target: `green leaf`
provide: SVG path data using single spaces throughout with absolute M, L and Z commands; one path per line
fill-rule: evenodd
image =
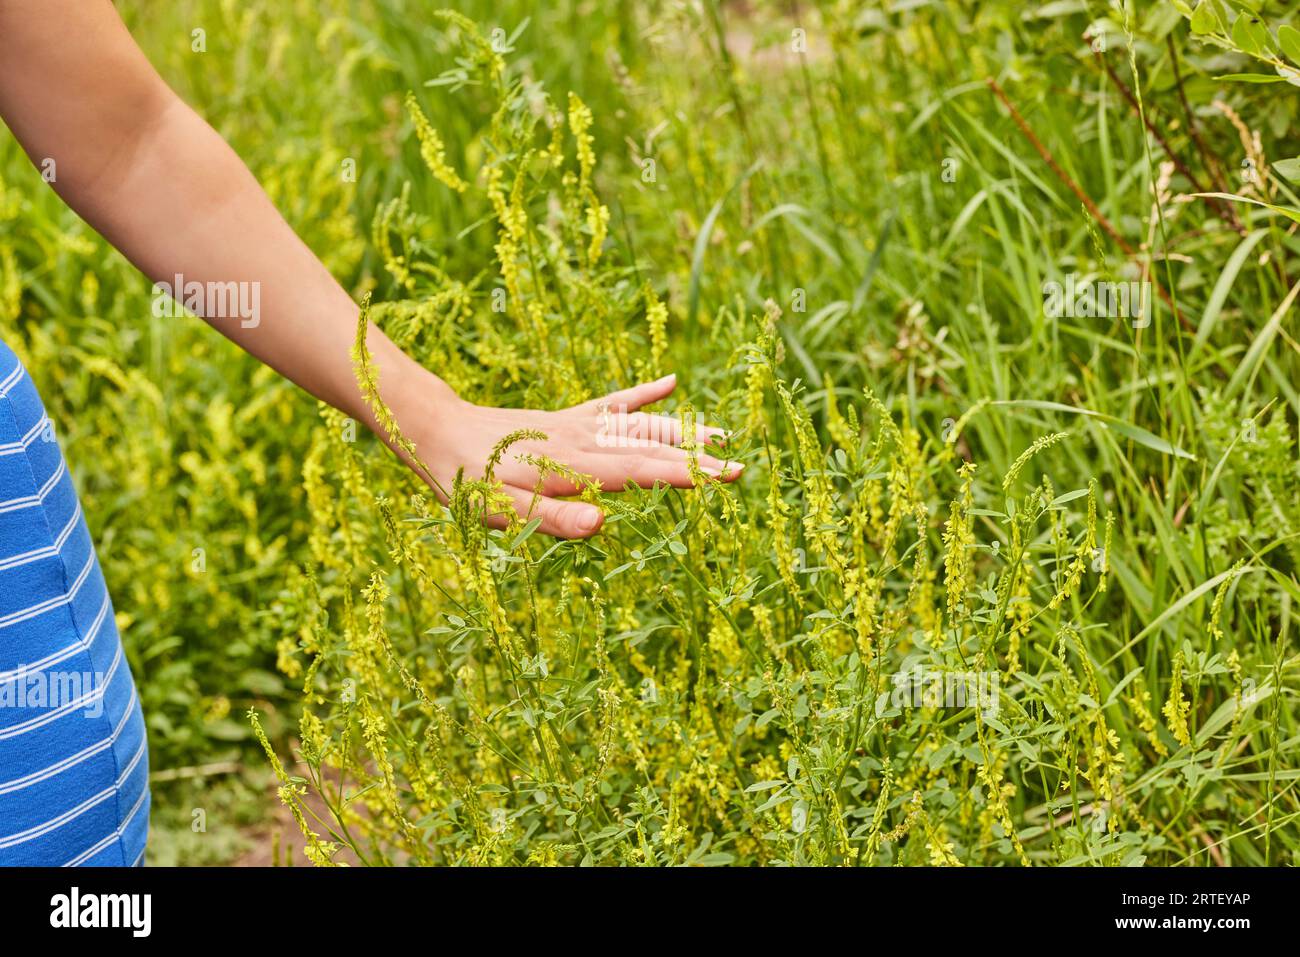
M 1252 342 L 1246 353 L 1239 362 L 1225 390 L 1226 396 L 1231 396 L 1251 381 L 1268 350 L 1281 328 L 1283 318 L 1287 315 L 1300 292 L 1300 282 L 1297 282 Z
M 694 325 L 698 311 L 704 260 L 716 222 L 728 198 L 755 172 L 762 166 L 761 158 L 750 166 L 731 186 L 726 192 L 714 205 L 706 217 L 696 238 L 693 250 L 688 291 L 688 325 Z
M 1300 223 L 1300 211 L 1233 194 L 1215 193 L 1203 193 L 1191 194 L 1200 197 L 1206 197 L 1217 198 L 1235 202 L 1240 202 L 1263 207 L 1287 217 L 1293 221 Z
M 1049 507 L 1054 508 L 1087 495 L 1089 490 L 1085 487 L 1058 496 L 1051 502 Z
M 1202 0 L 1194 11 L 1191 20 L 1191 29 L 1194 34 L 1204 35 L 1223 30 L 1222 26 L 1210 0 Z
M 1260 228 L 1248 234 L 1230 256 L 1213 289 L 1204 311 L 1198 327 L 1191 351 L 1193 355 L 1208 341 L 1228 296 L 1239 273 L 1254 247 L 1268 234 L 1268 230 Z
M 543 520 L 539 517 L 529 521 L 508 547 L 507 551 L 513 552 L 529 537 L 537 530 Z
M 1256 17 L 1244 13 L 1239 15 L 1233 25 L 1232 34 L 1233 42 L 1243 51 L 1254 56 L 1260 56 L 1267 48 L 1269 41 L 1269 33 L 1267 27 Z
M 1245 73 L 1229 74 L 1219 75 L 1213 78 L 1218 80 L 1259 84 L 1268 84 L 1282 82 L 1287 82 L 1287 78 L 1282 76 L 1274 76 L 1265 74 Z
M 1272 164 L 1272 170 L 1281 176 L 1291 182 L 1300 184 L 1300 157 L 1278 161 Z
M 1289 25 L 1283 25 L 1277 29 L 1277 39 L 1285 56 L 1294 63 L 1300 64 L 1300 31 Z
M 1107 667 L 1135 645 L 1162 627 L 1166 621 L 1175 616 L 1206 593 L 1212 592 L 1225 579 L 1231 575 L 1244 575 L 1262 570 L 1259 566 L 1247 565 L 1237 569 L 1229 569 L 1200 584 L 1183 595 L 1152 620 L 1139 632 L 1102 664 Z
M 1142 666 L 1138 666 L 1129 671 L 1112 689 L 1107 698 L 1104 707 L 1108 707 L 1116 701 L 1121 693 L 1143 670 Z
M 245 689 L 257 695 L 271 697 L 282 694 L 284 690 L 284 682 L 279 676 L 260 669 L 254 669 L 245 673 L 242 680 Z
M 1146 447 L 1162 453 L 1194 461 L 1196 456 L 1143 428 L 1110 415 L 1083 408 L 1055 402 L 1032 400 L 1000 400 L 991 404 L 1015 407 L 1021 407 L 1083 415 L 1097 420 L 1105 426 Z
M 1054 0 L 1034 10 L 1027 10 L 1021 14 L 1023 20 L 1044 19 L 1055 19 L 1075 13 L 1087 11 L 1087 5 L 1081 0 Z

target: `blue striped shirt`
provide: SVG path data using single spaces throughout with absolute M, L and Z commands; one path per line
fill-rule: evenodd
M 35 386 L 17 356 L 0 341 L 0 865 L 73 865 L 116 866 L 141 864 L 144 855 L 150 803 L 145 728 L 135 688 L 117 632 L 113 610 L 73 483 Z

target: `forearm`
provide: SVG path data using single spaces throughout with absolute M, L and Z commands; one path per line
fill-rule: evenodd
M 219 135 L 177 98 L 144 131 L 129 163 L 123 165 L 109 184 L 98 183 L 83 196 L 74 184 L 64 194 L 69 203 L 150 278 L 173 287 L 176 276 L 198 285 L 239 283 L 246 303 L 257 303 L 256 316 L 227 307 L 222 315 L 204 315 L 216 329 L 314 395 L 368 424 L 372 420 L 357 388 L 349 356 L 356 330 L 357 306 L 280 215 L 246 167 Z M 368 344 L 381 373 L 381 390 L 396 408 L 406 405 L 409 390 L 445 388 L 372 327 Z
M 74 209 L 146 274 L 232 340 L 313 394 L 375 429 L 377 425 L 353 373 L 351 354 L 356 334 L 357 306 L 278 213 L 253 177 L 221 137 L 169 90 L 136 46 L 108 0 L 0 0 L 0 113 L 38 167 L 53 171 L 52 185 Z M 498 527 L 537 513 L 547 534 L 584 538 L 598 531 L 604 516 L 592 505 L 561 500 L 588 485 L 619 491 L 629 482 L 689 487 L 705 475 L 731 480 L 742 466 L 677 447 L 684 437 L 677 421 L 636 411 L 671 394 L 676 382 L 672 375 L 563 410 L 545 412 L 469 406 L 372 326 L 366 339 L 384 400 L 428 467 L 418 471 L 442 494 L 462 475 L 481 479 L 492 462 L 499 490 L 483 518 Z M 522 436 L 516 454 L 504 460 L 496 444 L 507 435 Z M 567 470 L 538 471 L 537 460 L 561 462 Z M 705 427 L 703 435 L 717 439 L 721 430 Z
M 256 317 L 217 307 L 205 298 L 196 308 L 215 328 L 313 394 L 368 424 L 374 424 L 354 380 L 350 359 L 358 307 L 278 213 L 249 171 L 221 137 L 167 87 L 138 49 L 108 0 L 1 0 L 0 5 L 0 112 L 25 150 L 65 201 L 154 281 L 172 286 L 178 274 L 186 283 L 231 285 L 258 306 Z M 451 390 L 404 355 L 376 329 L 367 340 L 380 372 L 381 392 L 406 425 L 407 409 Z

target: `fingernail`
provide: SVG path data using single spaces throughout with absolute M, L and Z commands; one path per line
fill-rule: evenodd
M 721 472 L 714 468 L 706 466 L 701 466 L 700 471 L 709 476 L 715 478 L 721 477 Z
M 745 467 L 744 463 L 734 462 L 728 462 L 725 467 L 726 471 L 732 474 L 739 474 Z
M 581 531 L 590 532 L 598 528 L 602 519 L 602 512 L 596 506 L 587 506 L 581 510 L 577 520 L 578 526 Z
M 660 385 L 675 381 L 676 379 L 676 373 L 670 373 L 657 380 L 652 384 L 656 385 Z

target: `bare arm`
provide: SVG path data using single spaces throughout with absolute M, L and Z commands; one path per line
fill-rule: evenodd
M 260 308 L 257 323 L 240 322 L 240 316 L 204 316 L 220 332 L 315 396 L 374 428 L 376 424 L 356 385 L 350 358 L 358 307 L 278 213 L 252 175 L 223 139 L 167 86 L 136 45 L 109 0 L 0 0 L 0 114 L 34 163 L 55 160 L 54 189 L 77 212 L 152 280 L 168 283 L 179 273 L 187 282 L 256 284 Z M 690 485 L 684 453 L 670 441 L 608 448 L 597 439 L 601 418 L 594 403 L 559 412 L 495 409 L 465 404 L 435 375 L 410 358 L 373 327 L 367 343 L 379 369 L 382 395 L 440 484 L 447 489 L 458 468 L 479 476 L 494 441 L 514 429 L 535 428 L 547 433 L 548 441 L 520 445 L 595 476 L 607 489 L 621 489 L 628 480 Z M 543 532 L 579 538 L 597 531 L 602 518 L 593 506 L 547 498 L 540 505 Z M 615 414 L 664 398 L 676 384 L 672 377 L 609 396 Z M 519 462 L 503 462 L 496 472 L 522 511 L 526 506 L 537 474 Z M 626 426 L 631 435 L 646 435 L 667 425 L 648 415 L 630 414 Z M 733 477 L 739 469 L 704 455 L 701 465 Z M 548 496 L 572 494 L 573 488 L 554 478 L 545 489 Z

